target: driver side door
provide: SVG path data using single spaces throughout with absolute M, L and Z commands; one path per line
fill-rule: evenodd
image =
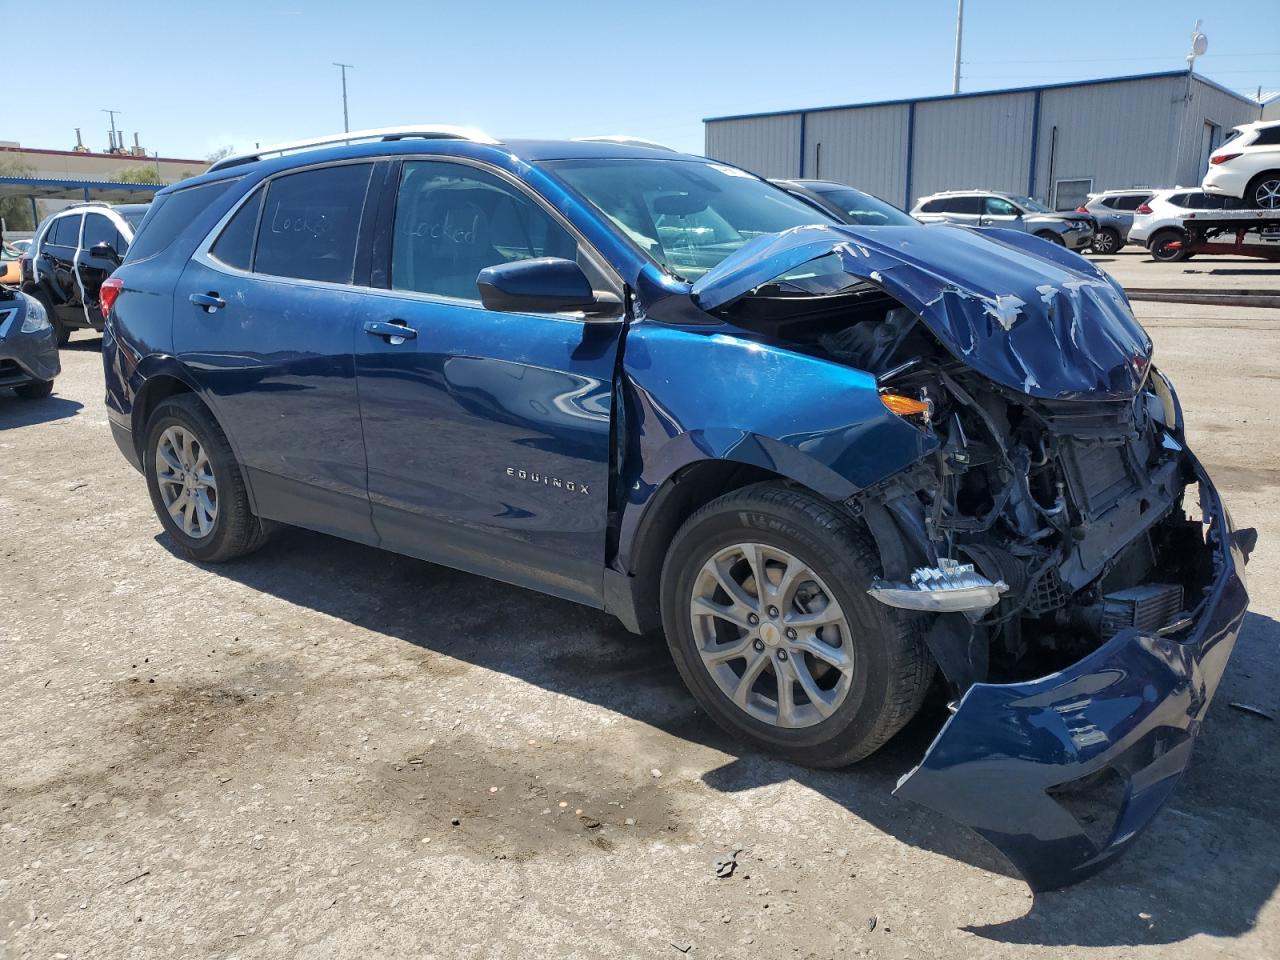
M 1026 229 L 1020 210 L 1010 201 L 997 197 L 984 197 L 983 202 L 983 210 L 979 225 L 1022 230 Z

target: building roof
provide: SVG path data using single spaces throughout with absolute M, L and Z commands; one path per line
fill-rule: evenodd
M 0 199 L 15 197 L 21 198 L 86 200 L 112 203 L 130 200 L 148 199 L 165 185 L 157 183 L 134 183 L 65 178 L 15 177 L 0 177 Z
M 703 123 L 733 120 L 750 119 L 872 107 L 889 106 L 942 101 L 1008 94 L 1091 86 L 1115 83 L 1179 77 L 1186 77 L 1187 70 L 1176 70 L 1056 83 L 1004 88 L 949 94 L 791 109 L 711 117 L 704 118 Z M 1191 74 L 1195 79 L 1253 106 L 1257 106 L 1257 101 L 1215 82 L 1200 74 Z
M 20 153 L 115 161 L 119 162 L 128 161 L 154 162 L 188 164 L 204 167 L 209 165 L 207 160 L 161 157 L 149 155 L 117 154 L 86 151 L 62 150 L 6 145 L 0 147 L 0 153 Z

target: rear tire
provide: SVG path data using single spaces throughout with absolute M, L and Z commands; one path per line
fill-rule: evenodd
M 1091 244 L 1093 252 L 1099 254 L 1113 254 L 1119 250 L 1123 242 L 1118 232 L 1112 228 L 1103 227 L 1095 235 Z
M 31 400 L 43 399 L 49 397 L 52 393 L 54 382 L 50 381 L 34 381 L 14 387 L 15 392 L 20 398 Z
M 1191 255 L 1190 251 L 1185 246 L 1187 238 L 1183 231 L 1174 229 L 1166 229 L 1157 232 L 1150 240 L 1148 244 L 1148 249 L 1153 259 L 1159 262 L 1180 262 L 1189 259 Z M 1181 245 L 1177 247 L 1170 246 L 1175 242 Z
M 1046 230 L 1035 233 L 1035 236 L 1059 246 L 1065 247 L 1065 242 L 1061 236 L 1051 231 Z
M 881 565 L 874 542 L 852 518 L 815 496 L 774 482 L 736 490 L 702 507 L 683 524 L 671 544 L 662 573 L 662 615 L 669 647 L 681 676 L 701 706 L 731 735 L 797 763 L 824 768 L 844 766 L 869 756 L 908 722 L 922 704 L 935 666 L 924 644 L 924 618 L 877 603 L 866 592 Z M 762 594 L 755 577 L 757 568 L 769 582 Z M 805 619 L 824 619 L 825 625 L 804 624 Z M 737 585 L 731 594 L 723 577 Z
M 1253 179 L 1246 189 L 1244 197 L 1246 205 L 1254 209 L 1280 209 L 1280 171 L 1265 171 Z
M 158 518 L 180 553 L 190 559 L 206 563 L 222 563 L 257 550 L 266 541 L 266 527 L 251 511 L 242 471 L 220 426 L 200 401 L 191 394 L 181 394 L 162 401 L 153 412 L 145 429 L 144 472 L 150 496 Z M 178 467 L 191 466 L 189 471 L 171 469 L 166 465 L 174 462 L 174 440 L 190 437 L 191 464 L 179 457 Z M 202 530 L 211 506 L 213 516 L 206 529 Z M 190 475 L 190 482 L 184 482 L 184 475 Z

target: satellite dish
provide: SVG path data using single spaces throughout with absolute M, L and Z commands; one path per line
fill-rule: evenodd
M 1192 54 L 1197 57 L 1202 56 L 1207 52 L 1207 38 L 1205 34 L 1198 32 L 1193 35 L 1192 42 Z

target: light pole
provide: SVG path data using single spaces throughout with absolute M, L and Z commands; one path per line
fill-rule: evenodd
M 958 0 L 956 20 L 956 32 L 953 77 L 953 94 L 958 94 L 960 90 L 962 43 L 964 8 L 964 0 Z
M 337 66 L 341 69 L 342 81 L 343 115 L 344 119 L 344 132 L 349 132 L 348 109 L 346 75 L 346 69 L 354 69 L 353 65 L 344 63 L 334 62 L 333 65 Z

